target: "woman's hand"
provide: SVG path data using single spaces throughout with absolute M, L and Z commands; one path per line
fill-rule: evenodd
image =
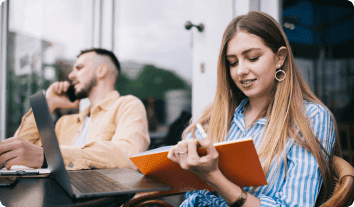
M 228 180 L 221 172 L 218 167 L 218 163 L 219 155 L 215 147 L 211 141 L 209 137 L 202 140 L 192 139 L 178 142 L 178 144 L 171 148 L 168 154 L 168 158 L 180 165 L 182 169 L 188 170 L 202 178 L 206 182 L 229 204 L 235 203 L 240 196 L 242 192 L 240 187 Z M 242 206 L 260 206 L 260 200 L 252 195 L 248 193 L 246 203 Z M 197 152 L 197 147 L 200 146 L 207 150 L 207 155 L 200 157 Z
M 176 145 L 169 150 L 168 158 L 180 165 L 182 169 L 188 170 L 197 175 L 207 182 L 209 183 L 210 180 L 213 179 L 213 175 L 219 171 L 218 164 L 219 155 L 215 147 L 211 141 L 209 137 L 202 140 L 193 139 L 181 141 Z M 207 150 L 207 155 L 200 157 L 197 152 L 197 147 L 200 146 Z

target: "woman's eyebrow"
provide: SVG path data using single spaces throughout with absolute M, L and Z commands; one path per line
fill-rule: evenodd
M 261 50 L 261 48 L 251 48 L 249 49 L 244 51 L 240 54 L 244 55 L 254 50 Z
M 261 50 L 261 48 L 251 48 L 249 49 L 248 49 L 244 51 L 241 53 L 243 56 L 250 52 L 254 50 Z M 231 55 L 226 55 L 226 58 L 236 57 L 237 56 L 233 54 Z

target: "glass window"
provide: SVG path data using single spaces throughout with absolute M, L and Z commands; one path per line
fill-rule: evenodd
M 41 89 L 45 89 L 52 83 L 59 80 L 66 80 L 68 75 L 77 56 L 81 50 L 88 47 L 91 43 L 90 29 L 91 15 L 92 11 L 90 8 L 92 4 L 88 4 L 88 0 L 53 0 L 49 1 L 39 0 L 22 0 L 18 1 L 10 1 L 9 8 L 8 54 L 7 83 L 7 137 L 13 136 L 21 121 L 21 117 L 30 109 L 29 96 Z
M 189 117 L 191 105 L 192 65 L 192 33 L 184 28 L 186 21 L 191 20 L 193 2 L 186 0 L 172 1 L 156 0 L 152 1 L 138 0 L 123 0 L 119 2 L 117 12 L 117 20 L 115 50 L 122 64 L 122 72 L 117 84 L 117 90 L 123 95 L 132 94 L 143 100 L 146 106 L 152 141 L 157 137 L 163 137 L 167 135 L 168 128 L 173 124 L 182 123 L 177 133 L 183 129 L 184 123 L 190 120 L 182 117 Z M 181 138 L 177 135 L 170 139 Z
M 89 48 L 93 46 L 113 50 L 121 63 L 122 71 L 115 87 L 121 95 L 132 94 L 141 99 L 146 106 L 150 132 L 152 137 L 164 138 L 167 134 L 170 125 L 183 119 L 183 123 L 188 123 L 191 112 L 192 58 L 192 33 L 184 28 L 185 22 L 191 19 L 193 2 L 187 0 L 171 1 L 156 0 L 152 1 L 138 0 L 122 0 L 118 1 L 100 0 L 19 0 L 10 2 L 9 13 L 7 87 L 7 137 L 13 136 L 21 121 L 22 116 L 30 109 L 29 96 L 41 89 L 47 89 L 52 82 L 68 80 L 68 74 L 72 70 L 72 66 L 81 50 Z M 59 109 L 56 113 L 55 120 L 69 111 Z M 183 130 L 185 124 L 181 124 L 179 131 Z M 77 112 L 78 108 L 68 112 Z

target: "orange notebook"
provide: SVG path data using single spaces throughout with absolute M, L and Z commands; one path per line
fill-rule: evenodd
M 226 178 L 241 187 L 268 185 L 260 163 L 252 138 L 250 138 L 221 142 L 214 144 L 219 154 L 219 168 Z M 167 158 L 168 153 L 171 146 L 167 146 L 137 154 L 129 158 L 138 167 L 141 172 L 146 176 L 166 184 L 174 186 L 172 190 L 165 192 L 168 193 L 175 193 L 206 189 L 213 191 L 213 189 L 202 179 L 190 172 L 181 168 L 178 164 Z M 203 148 L 198 148 L 198 152 L 201 156 L 206 154 L 206 150 Z

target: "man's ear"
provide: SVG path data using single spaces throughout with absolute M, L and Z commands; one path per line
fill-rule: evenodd
M 104 63 L 102 63 L 99 67 L 97 71 L 97 78 L 103 78 L 108 75 L 108 73 L 110 69 L 108 65 Z
M 281 68 L 283 65 L 286 58 L 288 54 L 287 48 L 284 46 L 283 46 L 279 48 L 276 54 L 277 66 L 277 68 Z

